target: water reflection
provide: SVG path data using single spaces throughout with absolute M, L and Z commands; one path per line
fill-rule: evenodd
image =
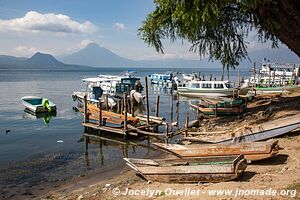
M 122 138 L 106 134 L 100 135 L 102 134 L 94 134 L 84 133 L 83 136 L 84 140 L 85 152 L 84 160 L 86 165 L 89 166 L 90 165 L 89 146 L 92 145 L 92 148 L 98 148 L 98 156 L 101 166 L 104 166 L 105 161 L 109 160 L 113 156 L 110 152 L 115 152 L 115 153 L 124 157 L 140 156 L 147 157 L 153 156 L 153 154 L 157 154 L 157 148 L 150 144 L 155 140 L 161 142 L 163 142 L 158 139 L 154 138 L 146 137 L 147 139 L 144 138 L 132 140 L 125 139 L 127 140 L 122 139 Z
M 47 125 L 51 122 L 52 117 L 56 117 L 57 116 L 57 112 L 56 111 L 48 112 L 39 113 L 35 113 L 27 109 L 25 109 L 22 116 L 23 119 L 40 119 L 42 118 L 46 126 Z

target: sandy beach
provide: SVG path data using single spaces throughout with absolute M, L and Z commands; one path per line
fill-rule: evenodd
M 99 180 L 96 176 L 80 178 L 64 185 L 58 189 L 52 191 L 47 194 L 42 196 L 43 199 L 160 199 L 199 199 L 199 198 L 212 199 L 295 199 L 299 198 L 300 182 L 300 161 L 298 153 L 300 149 L 300 130 L 296 130 L 278 138 L 274 138 L 279 141 L 279 146 L 283 148 L 278 155 L 270 159 L 254 162 L 248 165 L 246 170 L 238 179 L 226 182 L 214 183 L 180 184 L 150 183 L 136 176 L 134 172 L 125 167 L 121 171 L 118 175 Z M 248 104 L 249 112 L 238 118 L 211 118 L 204 128 L 211 130 L 217 130 L 223 127 L 229 128 L 247 126 L 277 119 L 283 116 L 291 115 L 300 113 L 300 94 L 298 89 L 290 94 L 280 95 L 266 95 L 258 96 L 254 102 Z M 161 157 L 169 157 L 170 155 L 163 153 Z

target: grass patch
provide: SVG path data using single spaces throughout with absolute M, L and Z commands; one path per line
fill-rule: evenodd
M 287 189 L 292 190 L 300 190 L 300 182 L 296 183 L 295 183 L 288 186 Z
M 295 197 L 291 197 L 291 199 L 298 200 L 300 200 L 300 194 L 299 196 L 300 186 L 300 182 L 296 183 L 294 183 L 286 187 L 288 188 L 285 189 L 290 190 L 296 190 L 296 196 Z

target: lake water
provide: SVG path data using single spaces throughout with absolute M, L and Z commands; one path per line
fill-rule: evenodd
M 0 199 L 16 199 L 31 198 L 52 188 L 58 187 L 62 183 L 78 177 L 96 174 L 100 177 L 111 170 L 117 171 L 123 169 L 124 163 L 122 159 L 125 155 L 144 158 L 158 156 L 147 140 L 135 142 L 139 144 L 143 147 L 129 145 L 123 142 L 102 141 L 100 150 L 98 143 L 89 145 L 89 156 L 84 156 L 84 145 L 82 141 L 83 127 L 81 126 L 82 116 L 71 108 L 76 104 L 72 101 L 71 94 L 79 88 L 82 78 L 93 77 L 99 74 L 118 74 L 127 69 L 124 68 L 100 68 L 84 71 L 50 70 L 0 70 L 0 193 Z M 29 95 L 47 97 L 57 105 L 57 115 L 52 117 L 49 124 L 46 124 L 43 118 L 37 118 L 25 112 L 20 98 Z M 155 113 L 155 98 L 160 93 L 160 115 L 166 118 L 169 122 L 174 121 L 175 117 L 171 110 L 172 98 L 166 89 L 154 87 L 149 87 L 149 97 L 151 114 Z M 158 68 L 151 69 L 141 68 L 134 68 L 138 77 L 144 77 L 149 74 L 164 72 L 170 69 Z M 180 103 L 180 121 L 183 122 L 187 112 L 192 112 L 188 105 L 188 99 L 183 98 Z M 203 69 L 207 76 L 211 73 L 215 76 L 220 77 L 221 69 Z M 173 69 L 179 72 L 189 73 L 198 69 Z M 249 70 L 242 70 L 241 76 L 249 76 Z M 236 80 L 236 71 L 231 74 L 232 80 Z M 173 113 L 176 107 L 173 106 Z

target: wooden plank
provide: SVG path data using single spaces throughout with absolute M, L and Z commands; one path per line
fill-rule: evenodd
M 135 127 L 131 125 L 128 125 L 129 130 L 133 130 L 144 135 L 152 136 L 156 137 L 164 135 L 164 134 L 153 133 L 148 131 L 140 130 L 140 129 Z
M 103 126 L 99 127 L 98 125 L 91 123 L 82 123 L 83 126 L 91 128 L 98 130 L 106 131 L 120 134 L 124 135 L 125 134 L 123 130 L 115 128 Z

